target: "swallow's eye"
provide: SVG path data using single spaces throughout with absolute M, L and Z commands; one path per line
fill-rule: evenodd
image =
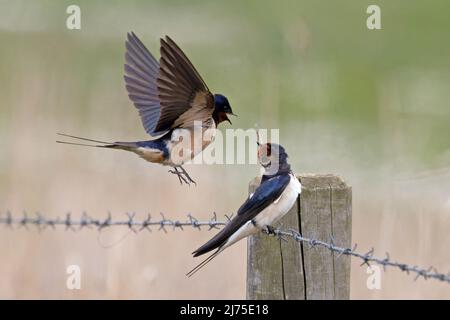
M 271 144 L 267 144 L 266 147 L 266 154 L 269 158 L 271 155 Z

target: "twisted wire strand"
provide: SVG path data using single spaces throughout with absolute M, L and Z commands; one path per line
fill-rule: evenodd
M 217 229 L 225 225 L 231 220 L 232 216 L 225 215 L 225 220 L 221 221 L 217 219 L 217 214 L 214 212 L 209 220 L 199 220 L 189 213 L 185 220 L 176 220 L 166 218 L 164 214 L 160 212 L 160 218 L 155 221 L 149 213 L 146 219 L 142 220 L 137 220 L 134 213 L 125 213 L 127 219 L 119 220 L 113 220 L 110 212 L 104 219 L 90 217 L 85 211 L 78 220 L 73 218 L 70 212 L 66 214 L 64 218 L 47 218 L 38 212 L 31 217 L 25 212 L 19 217 L 14 217 L 9 211 L 0 215 L 0 224 L 12 229 L 14 227 L 28 229 L 29 226 L 34 226 L 41 230 L 49 228 L 55 229 L 62 226 L 65 230 L 78 231 L 87 228 L 96 228 L 99 230 L 106 228 L 120 226 L 126 227 L 136 233 L 145 230 L 151 232 L 153 227 L 157 227 L 157 230 L 167 233 L 167 228 L 184 230 L 184 227 L 190 227 L 200 230 L 206 226 L 208 230 Z M 388 267 L 396 268 L 405 273 L 415 275 L 414 281 L 419 278 L 428 279 L 433 279 L 450 284 L 450 273 L 446 274 L 440 273 L 433 267 L 425 268 L 414 265 L 393 261 L 387 252 L 385 258 L 374 257 L 374 248 L 365 253 L 356 252 L 357 244 L 350 248 L 343 247 L 335 245 L 332 235 L 329 242 L 302 236 L 297 230 L 290 229 L 286 230 L 277 228 L 270 233 L 284 241 L 288 238 L 307 244 L 311 248 L 315 248 L 319 247 L 327 249 L 338 254 L 337 258 L 345 255 L 357 258 L 362 261 L 361 266 L 364 265 L 370 266 L 371 263 L 377 264 L 383 266 L 384 270 Z

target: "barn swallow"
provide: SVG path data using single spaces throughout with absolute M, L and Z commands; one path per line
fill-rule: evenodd
M 80 140 L 97 143 L 91 144 L 56 141 L 62 143 L 125 150 L 135 153 L 147 161 L 172 167 L 171 173 L 176 174 L 181 184 L 195 183 L 182 166 L 186 162 L 193 159 L 196 155 L 205 149 L 213 140 L 218 124 L 225 121 L 231 122 L 227 115 L 234 115 L 228 100 L 223 94 L 212 94 L 198 72 L 183 52 L 172 39 L 167 36 L 160 40 L 160 58 L 159 63 L 134 33 L 127 33 L 125 60 L 125 84 L 129 97 L 138 111 L 144 128 L 148 134 L 155 138 L 150 140 L 131 142 L 107 142 L 64 134 L 59 135 Z M 211 138 L 205 139 L 204 135 L 207 131 Z M 187 134 L 190 139 L 183 139 Z M 181 143 L 185 144 L 180 148 Z
M 239 208 L 236 216 L 218 233 L 210 240 L 192 253 L 196 257 L 216 249 L 216 251 L 190 271 L 187 276 L 191 276 L 204 266 L 225 249 L 240 240 L 262 230 L 268 233 L 273 233 L 273 224 L 285 215 L 292 207 L 295 203 L 301 191 L 301 185 L 299 181 L 293 173 L 287 160 L 288 156 L 284 148 L 280 145 L 274 143 L 258 144 L 258 158 L 259 162 L 264 169 L 264 173 L 258 187 Z

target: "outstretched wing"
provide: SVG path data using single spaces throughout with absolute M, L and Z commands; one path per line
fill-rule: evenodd
M 193 253 L 195 257 L 203 254 L 219 247 L 236 231 L 247 222 L 255 217 L 259 213 L 279 198 L 289 183 L 290 181 L 290 176 L 287 174 L 281 175 L 269 179 L 263 182 L 255 191 L 251 197 L 249 197 L 239 209 L 237 215 L 215 236 L 212 239 L 195 251 Z
M 127 34 L 125 61 L 125 75 L 124 77 L 127 90 L 130 98 L 139 112 L 143 126 L 147 133 L 151 135 L 157 135 L 164 132 L 159 132 L 155 130 L 160 114 L 160 101 L 158 95 L 157 79 L 159 74 L 159 64 L 153 56 L 133 32 Z
M 212 115 L 214 108 L 214 98 L 207 86 L 195 68 L 186 56 L 173 40 L 166 36 L 165 39 L 161 39 L 161 52 L 159 76 L 157 80 L 158 94 L 160 102 L 160 116 L 155 128 L 156 131 L 161 131 L 179 127 L 187 127 L 192 126 L 195 120 L 201 121 L 208 119 Z

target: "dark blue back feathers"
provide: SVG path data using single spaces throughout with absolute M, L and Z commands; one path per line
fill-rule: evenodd
M 279 198 L 290 182 L 290 178 L 289 174 L 282 174 L 266 180 L 255 190 L 252 197 L 247 199 L 239 209 L 237 215 L 217 234 L 209 241 L 194 252 L 193 251 L 194 257 L 201 255 L 214 249 L 218 248 L 225 243 L 229 236 L 235 232 L 247 222 L 254 218 L 258 214 Z

